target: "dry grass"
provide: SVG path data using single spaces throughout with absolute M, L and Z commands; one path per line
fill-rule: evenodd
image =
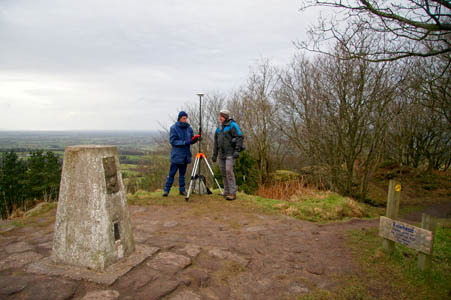
M 324 199 L 331 195 L 329 191 L 318 190 L 318 189 L 311 187 L 306 184 L 301 180 L 295 180 L 291 181 L 282 181 L 273 183 L 268 185 L 260 186 L 256 193 L 259 196 L 267 198 L 274 199 L 283 200 L 293 202 L 298 202 L 304 199 L 309 199 L 313 198 L 318 199 Z
M 257 196 L 267 199 L 275 199 L 279 202 L 261 200 L 268 206 L 273 209 L 277 210 L 281 213 L 292 217 L 314 221 L 332 221 L 352 218 L 373 217 L 379 214 L 368 206 L 358 202 L 350 198 L 341 196 L 333 192 L 325 190 L 321 190 L 309 186 L 302 181 L 302 179 L 287 181 L 279 181 L 265 186 L 261 186 L 257 192 Z

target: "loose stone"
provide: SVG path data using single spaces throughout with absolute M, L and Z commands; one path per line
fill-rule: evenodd
M 119 298 L 120 294 L 118 291 L 114 290 L 102 290 L 98 291 L 95 291 L 89 292 L 81 299 L 84 300 L 115 300 Z
M 308 264 L 306 269 L 309 273 L 317 275 L 321 275 L 324 274 L 325 268 L 322 264 L 318 263 L 313 263 L 313 262 Z

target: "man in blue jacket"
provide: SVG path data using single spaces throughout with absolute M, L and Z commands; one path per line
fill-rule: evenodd
M 182 111 L 178 114 L 177 122 L 170 128 L 170 144 L 172 145 L 171 158 L 171 164 L 169 174 L 164 189 L 163 197 L 167 197 L 174 181 L 174 177 L 178 169 L 179 171 L 179 195 L 186 195 L 185 188 L 185 177 L 187 166 L 191 161 L 191 156 L 190 145 L 195 143 L 200 139 L 200 135 L 193 136 L 193 130 L 187 120 L 188 116 L 186 112 Z

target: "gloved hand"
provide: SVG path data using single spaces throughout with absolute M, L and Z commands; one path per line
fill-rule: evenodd
M 240 155 L 240 153 L 236 151 L 233 153 L 233 158 L 236 159 L 238 159 Z
M 212 157 L 212 162 L 216 163 L 215 162 L 217 161 L 217 157 L 215 156 Z
M 196 135 L 192 137 L 191 142 L 193 144 L 197 142 L 199 139 L 200 141 L 200 135 Z

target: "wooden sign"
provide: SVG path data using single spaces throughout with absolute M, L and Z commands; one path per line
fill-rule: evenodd
M 410 224 L 405 223 L 382 216 L 380 218 L 379 235 L 382 237 L 404 245 L 408 247 L 427 254 L 431 254 L 433 241 L 433 235 L 432 231 L 410 225 Z

